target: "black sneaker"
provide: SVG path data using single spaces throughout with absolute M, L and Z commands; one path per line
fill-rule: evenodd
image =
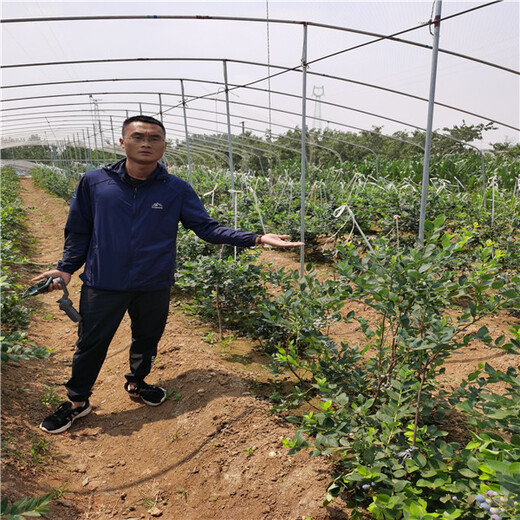
M 163 388 L 147 384 L 143 382 L 139 383 L 135 383 L 137 388 L 130 388 L 130 382 L 127 381 L 124 386 L 126 391 L 133 397 L 139 397 L 147 404 L 151 406 L 158 406 L 164 402 L 166 398 L 166 392 Z
M 40 425 L 40 428 L 48 433 L 56 434 L 61 433 L 67 430 L 77 418 L 86 416 L 92 411 L 92 407 L 87 399 L 81 407 L 78 407 L 73 409 L 70 401 L 65 402 L 60 405 L 55 412 L 44 419 Z

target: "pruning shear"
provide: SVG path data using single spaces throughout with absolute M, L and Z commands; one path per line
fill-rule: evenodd
M 58 301 L 60 310 L 63 310 L 72 321 L 78 323 L 81 321 L 81 316 L 78 311 L 74 308 L 64 281 L 61 277 L 55 278 L 49 277 L 28 288 L 23 294 L 21 298 L 25 298 L 48 292 L 49 288 L 52 283 L 59 283 L 63 291 L 63 295 Z

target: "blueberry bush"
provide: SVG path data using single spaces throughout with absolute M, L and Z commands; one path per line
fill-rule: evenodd
M 0 288 L 2 295 L 0 303 L 0 310 L 2 318 L 1 355 L 2 362 L 24 360 L 33 357 L 49 357 L 49 351 L 45 348 L 38 348 L 33 343 L 28 341 L 23 332 L 28 324 L 33 310 L 29 303 L 21 298 L 22 288 L 20 271 L 27 261 L 23 254 L 23 249 L 27 247 L 24 227 L 25 211 L 19 195 L 19 180 L 14 168 L 5 165 L 1 170 L 2 181 L 0 190 L 1 206 L 1 221 L 2 237 L 1 254 L 2 264 L 0 278 Z
M 440 387 L 438 381 L 447 358 L 473 341 L 480 341 L 491 349 L 520 353 L 520 327 L 512 327 L 510 337 L 491 337 L 487 328 L 479 323 L 486 317 L 499 311 L 514 311 L 520 309 L 520 276 L 503 274 L 499 259 L 503 253 L 490 242 L 472 252 L 479 259 L 470 270 L 465 265 L 464 253 L 471 238 L 469 232 L 455 237 L 443 228 L 443 219 L 428 223 L 428 237 L 423 247 L 398 249 L 379 239 L 373 254 L 362 254 L 352 244 L 342 250 L 343 260 L 337 265 L 340 276 L 336 289 L 347 301 L 356 300 L 373 309 L 379 318 L 370 322 L 349 312 L 347 320 L 357 319 L 366 339 L 362 345 L 343 344 L 325 349 L 311 366 L 292 351 L 283 348 L 275 363 L 308 374 L 320 399 L 318 409 L 289 419 L 300 427 L 294 439 L 284 441 L 293 453 L 306 447 L 312 456 L 326 455 L 334 461 L 336 473 L 327 490 L 326 504 L 341 494 L 353 510 L 351 518 L 362 518 L 369 512 L 375 519 L 486 518 L 489 512 L 497 518 L 514 518 L 520 495 L 518 416 L 519 391 L 517 373 L 511 369 L 506 375 L 487 367 L 487 379 L 477 372 L 457 391 L 450 392 Z M 467 443 L 450 439 L 450 422 L 453 418 L 453 406 L 463 414 L 473 439 Z M 509 393 L 499 395 L 484 389 L 497 380 L 509 382 Z M 312 394 L 299 393 L 300 399 L 308 399 Z
M 452 154 L 433 160 L 434 171 L 429 192 L 425 244 L 416 245 L 420 160 L 380 163 L 376 173 L 372 163 L 345 163 L 342 168 L 309 168 L 307 192 L 306 243 L 317 261 L 328 261 L 335 275 L 324 281 L 310 265 L 304 275 L 260 263 L 255 252 L 236 252 L 205 244 L 188 232 L 179 232 L 177 288 L 187 299 L 186 308 L 217 324 L 221 335 L 225 329 L 237 330 L 254 338 L 270 357 L 274 375 L 290 374 L 295 384 L 288 394 L 273 393 L 273 411 L 287 415 L 295 407 L 305 406 L 305 414 L 286 417 L 298 427 L 294 438 L 283 441 L 292 454 L 305 448 L 313 456 L 325 456 L 333 463 L 334 475 L 325 492 L 325 505 L 341 495 L 351 509 L 351 519 L 486 519 L 497 520 L 520 519 L 520 377 L 515 366 L 501 372 L 488 364 L 479 365 L 457 389 L 440 384 L 447 359 L 478 341 L 494 352 L 520 353 L 520 327 L 514 323 L 520 312 L 518 163 L 501 157 L 487 161 L 488 179 L 481 179 L 479 161 Z M 287 232 L 295 238 L 299 235 L 300 209 L 299 168 L 287 161 L 265 175 L 235 172 L 240 228 L 256 232 Z M 193 173 L 194 185 L 212 216 L 232 226 L 228 174 L 198 167 Z M 363 334 L 363 341 L 334 343 L 329 328 L 342 319 L 357 325 Z M 497 313 L 511 321 L 510 333 L 493 338 L 484 321 Z M 370 308 L 370 319 L 355 309 Z

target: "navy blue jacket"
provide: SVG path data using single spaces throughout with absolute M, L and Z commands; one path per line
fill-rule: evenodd
M 125 179 L 125 158 L 117 163 L 87 172 L 79 182 L 72 200 L 65 228 L 65 243 L 63 255 L 57 266 L 59 270 L 72 274 L 85 263 L 85 268 L 80 277 L 86 285 L 99 289 L 112 290 L 157 290 L 173 285 L 176 255 L 176 241 L 179 222 L 206 241 L 217 244 L 225 243 L 241 247 L 249 247 L 255 244 L 256 234 L 222 226 L 209 216 L 198 196 L 188 183 L 166 171 L 160 163 L 150 177 L 135 189 Z

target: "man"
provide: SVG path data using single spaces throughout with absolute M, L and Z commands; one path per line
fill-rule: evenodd
M 208 215 L 199 198 L 189 184 L 174 175 L 170 175 L 159 161 L 166 149 L 165 128 L 161 122 L 149 116 L 133 116 L 124 121 L 119 145 L 125 150 L 126 158 L 116 163 L 86 173 L 79 182 L 72 200 L 65 229 L 65 242 L 63 255 L 56 268 L 35 277 L 34 281 L 50 277 L 61 278 L 68 284 L 72 274 L 84 265 L 79 310 L 82 318 L 78 330 L 78 340 L 72 363 L 72 374 L 66 385 L 68 401 L 61 404 L 55 412 L 44 419 L 39 427 L 49 433 L 60 433 L 68 429 L 76 419 L 87 415 L 92 409 L 88 399 L 106 357 L 109 345 L 127 310 L 131 320 L 132 340 L 130 348 L 130 371 L 126 376 L 125 388 L 131 397 L 141 398 L 148 405 L 157 406 L 165 401 L 165 389 L 145 383 L 146 376 L 150 373 L 157 351 L 157 345 L 163 333 L 168 315 L 170 288 L 174 282 L 177 231 L 179 222 L 208 242 L 246 247 L 261 244 L 282 247 L 297 247 L 303 243 L 286 241 L 287 235 L 259 235 L 222 226 Z M 49 290 L 59 289 L 59 284 L 53 283 Z

